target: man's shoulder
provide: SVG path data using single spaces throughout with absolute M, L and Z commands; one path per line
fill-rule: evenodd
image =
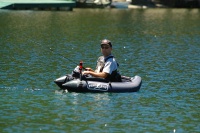
M 100 58 L 99 56 L 97 62 L 102 61 L 100 62 L 104 62 L 104 56 L 100 56 Z
M 104 56 L 99 56 L 98 59 L 104 58 Z

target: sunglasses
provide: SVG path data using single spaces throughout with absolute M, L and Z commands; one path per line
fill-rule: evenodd
M 108 46 L 101 46 L 101 49 L 107 49 L 111 47 Z

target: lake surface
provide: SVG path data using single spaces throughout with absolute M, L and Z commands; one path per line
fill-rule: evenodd
M 123 132 L 127 133 L 134 132 L 148 133 L 163 132 L 173 133 L 192 132 L 200 132 L 200 36 L 200 9 L 147 9 L 143 10 L 139 9 L 135 10 L 123 9 L 76 9 L 71 12 L 49 11 L 14 11 L 0 10 L 0 86 L 0 133 L 43 132 L 53 133 L 76 132 Z M 131 76 L 138 75 L 142 77 L 143 83 L 139 92 L 133 93 L 105 93 L 101 94 L 83 93 L 66 93 L 64 94 L 54 91 L 60 89 L 52 82 L 57 78 L 71 72 L 82 59 L 85 66 L 95 67 L 97 58 L 101 55 L 100 50 L 100 40 L 105 38 L 110 39 L 113 44 L 113 53 L 117 59 L 120 65 L 120 71 L 122 75 Z

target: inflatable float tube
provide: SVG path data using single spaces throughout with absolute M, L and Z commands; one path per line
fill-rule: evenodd
M 139 76 L 130 77 L 122 76 L 122 82 L 110 82 L 104 79 L 100 78 L 90 77 L 76 78 L 72 77 L 72 75 L 66 75 L 59 78 L 54 81 L 60 88 L 62 90 L 66 90 L 69 92 L 108 92 L 120 93 L 123 92 L 135 92 L 139 91 L 140 87 L 141 87 L 142 81 L 141 77 Z

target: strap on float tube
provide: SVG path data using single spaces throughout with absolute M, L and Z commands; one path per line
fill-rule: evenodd
M 84 62 L 80 61 L 79 66 L 80 79 L 82 82 L 82 75 L 83 63 Z
M 82 79 L 82 75 L 83 63 L 84 62 L 80 61 L 79 66 L 80 79 L 80 83 L 78 84 L 78 88 L 82 88 L 83 86 Z

